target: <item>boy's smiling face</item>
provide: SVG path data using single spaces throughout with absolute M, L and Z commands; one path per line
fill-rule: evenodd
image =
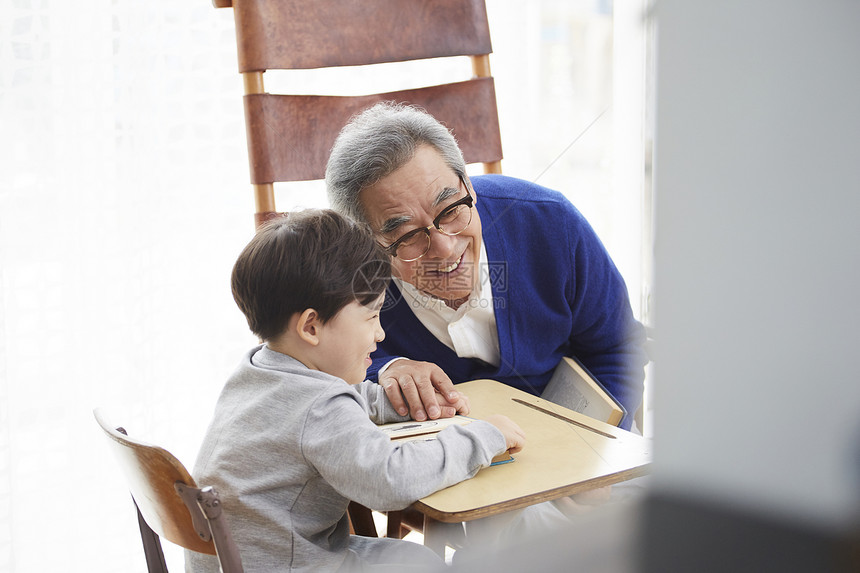
M 357 384 L 365 380 L 367 368 L 371 365 L 370 354 L 376 350 L 377 343 L 383 340 L 385 335 L 379 320 L 379 311 L 384 301 L 384 293 L 379 299 L 367 307 L 354 300 L 343 308 L 332 318 L 325 323 L 317 325 L 319 343 L 315 349 L 316 359 L 314 364 L 317 369 L 340 378 L 351 384 Z

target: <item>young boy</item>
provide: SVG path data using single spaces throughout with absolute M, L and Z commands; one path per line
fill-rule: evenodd
M 364 380 L 371 353 L 385 336 L 378 319 L 390 271 L 388 258 L 375 242 L 367 228 L 329 210 L 307 210 L 281 218 L 261 229 L 239 256 L 232 273 L 232 292 L 252 331 L 265 343 L 249 351 L 222 391 L 193 472 L 198 483 L 214 486 L 219 493 L 246 572 L 384 570 L 386 564 L 398 571 L 414 567 L 440 567 L 442 562 L 427 548 L 407 541 L 350 536 L 346 510 L 350 499 L 378 510 L 397 510 L 426 495 L 470 477 L 504 450 L 518 451 L 525 442 L 521 430 L 503 415 L 443 430 L 436 441 L 395 444 L 373 424 L 406 420 L 395 412 L 379 385 Z M 219 571 L 216 558 L 188 552 L 189 571 Z

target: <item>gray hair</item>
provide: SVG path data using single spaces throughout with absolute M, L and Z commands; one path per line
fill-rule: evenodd
M 426 144 L 436 149 L 444 161 L 461 179 L 466 180 L 465 165 L 462 153 L 450 131 L 432 116 L 417 107 L 389 102 L 382 102 L 371 107 L 353 117 L 341 131 L 333 146 L 327 165 L 325 178 L 329 202 L 332 209 L 362 222 L 368 221 L 359 201 L 359 195 L 361 191 L 394 172 L 412 159 L 419 145 Z

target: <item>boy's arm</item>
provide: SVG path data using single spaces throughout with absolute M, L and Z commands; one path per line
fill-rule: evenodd
M 309 413 L 302 437 L 302 449 L 306 458 L 332 487 L 346 497 L 377 510 L 399 510 L 418 499 L 473 476 L 480 469 L 489 465 L 494 456 L 504 451 L 507 446 L 504 435 L 494 425 L 478 420 L 465 426 L 452 426 L 439 433 L 436 440 L 424 442 L 417 441 L 400 444 L 393 442 L 371 422 L 355 393 L 342 393 L 322 398 Z
M 367 406 L 367 413 L 370 419 L 375 424 L 383 424 L 404 421 L 411 419 L 408 414 L 404 416 L 398 414 L 386 396 L 382 387 L 378 383 L 366 380 L 353 387 L 364 399 Z

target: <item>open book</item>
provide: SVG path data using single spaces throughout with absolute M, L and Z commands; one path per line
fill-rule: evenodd
M 475 419 L 460 415 L 449 418 L 442 418 L 435 420 L 418 421 L 412 420 L 387 424 L 379 425 L 379 429 L 390 436 L 392 440 L 405 442 L 421 440 L 430 441 L 436 439 L 436 434 L 445 428 L 454 425 L 465 425 L 471 423 Z M 513 461 L 515 460 L 509 453 L 504 452 L 493 458 L 491 465 L 496 465 Z
M 541 397 L 552 402 L 614 426 L 618 425 L 626 413 L 624 408 L 576 359 L 565 357 L 557 366 Z

